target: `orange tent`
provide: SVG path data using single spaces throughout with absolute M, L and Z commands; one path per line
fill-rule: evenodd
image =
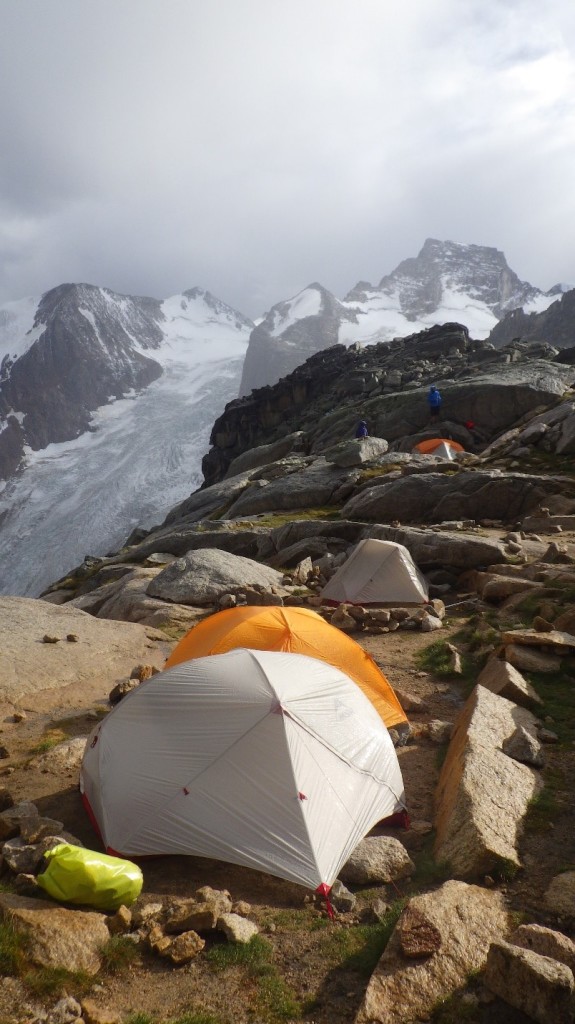
M 424 440 L 414 445 L 414 450 L 416 450 L 423 454 L 432 454 L 434 450 L 443 444 L 455 451 L 463 452 L 465 450 L 461 444 L 450 439 L 442 438 L 433 438 L 431 439 Z
M 372 658 L 352 638 L 328 623 L 317 613 L 304 608 L 273 606 L 267 607 L 241 606 L 219 612 L 205 619 L 189 631 L 179 642 L 165 665 L 166 669 L 185 661 L 213 654 L 221 654 L 237 648 L 290 652 L 314 657 L 340 669 L 360 687 L 371 702 L 388 728 L 407 722 L 406 716 L 391 686 Z

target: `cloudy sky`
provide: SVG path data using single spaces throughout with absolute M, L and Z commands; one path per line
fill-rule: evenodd
M 559 281 L 575 282 L 575 4 L 570 0 L 214 0 L 0 0 L 0 302 L 40 293 L 63 281 L 86 281 L 122 292 L 164 297 L 199 284 L 253 317 L 316 279 L 341 297 L 360 279 L 376 282 L 402 259 L 417 254 L 427 236 L 498 247 L 521 278 L 545 289 Z

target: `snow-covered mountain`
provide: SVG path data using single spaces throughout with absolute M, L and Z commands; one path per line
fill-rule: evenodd
M 196 288 L 163 301 L 121 295 L 89 285 L 63 285 L 45 294 L 39 301 L 29 299 L 0 308 L 0 477 L 0 592 L 33 596 L 88 554 L 99 554 L 124 541 L 134 525 L 151 526 L 201 483 L 200 466 L 213 422 L 237 391 L 252 322 L 209 293 Z
M 341 302 L 316 282 L 290 300 L 274 306 L 254 331 L 250 340 L 242 377 L 241 394 L 247 394 L 253 388 L 273 383 L 315 352 L 332 344 L 367 344 L 408 336 L 436 324 L 455 322 L 465 325 L 475 339 L 485 339 L 500 319 L 511 310 L 520 307 L 527 313 L 541 312 L 556 300 L 565 287 L 557 286 L 546 293 L 521 280 L 508 266 L 504 254 L 495 248 L 427 239 L 417 257 L 404 260 L 375 286 L 361 280 Z

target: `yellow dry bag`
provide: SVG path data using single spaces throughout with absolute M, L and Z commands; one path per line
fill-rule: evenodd
M 62 843 L 47 851 L 43 856 L 48 863 L 46 870 L 37 877 L 38 884 L 51 896 L 58 901 L 91 906 L 104 911 L 114 911 L 122 905 L 129 906 L 140 894 L 143 883 L 142 872 L 138 866 L 129 861 L 68 844 Z

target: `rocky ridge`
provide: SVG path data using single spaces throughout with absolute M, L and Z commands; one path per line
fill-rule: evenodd
M 331 349 L 277 385 L 228 406 L 217 436 L 228 431 L 210 463 L 213 475 L 151 531 L 135 530 L 123 548 L 105 558 L 88 558 L 35 603 L 52 616 L 42 645 L 34 625 L 17 635 L 24 651 L 33 639 L 44 666 L 7 707 L 6 761 L 14 803 L 49 785 L 51 759 L 24 769 L 18 736 L 33 723 L 20 719 L 27 686 L 45 699 L 62 671 L 61 658 L 73 659 L 77 644 L 66 639 L 72 619 L 80 643 L 85 620 L 124 620 L 167 640 L 218 609 L 249 603 L 308 606 L 354 637 L 382 665 L 410 719 L 409 733 L 394 735 L 412 815 L 411 830 L 398 833 L 379 827 L 358 847 L 335 889 L 335 935 L 351 943 L 368 927 L 393 933 L 369 981 L 336 959 L 321 937 L 326 912 L 316 900 L 216 862 L 147 867 L 144 898 L 107 928 L 119 928 L 136 949 L 137 979 L 113 985 L 99 966 L 92 989 L 68 1009 L 70 1020 L 98 1021 L 97 1012 L 124 1024 L 131 1010 L 156 1007 L 144 994 L 167 983 L 154 958 L 193 963 L 193 973 L 178 976 L 178 996 L 152 1020 L 171 1020 L 191 1004 L 228 1024 L 230 1004 L 236 1021 L 279 1019 L 276 1011 L 253 1000 L 254 975 L 222 994 L 210 979 L 209 956 L 229 911 L 198 909 L 203 885 L 234 893 L 237 914 L 262 932 L 297 998 L 288 1019 L 350 1022 L 427 1020 L 554 1024 L 572 1019 L 575 1004 L 575 912 L 572 823 L 575 772 L 571 696 L 575 657 L 575 489 L 570 456 L 575 439 L 575 405 L 571 366 L 555 362 L 553 350 L 515 345 L 498 352 L 471 341 L 463 328 L 452 324 L 392 347 L 380 379 L 377 361 L 358 368 L 369 383 L 363 405 L 375 437 L 353 440 L 358 402 L 344 391 L 355 363 L 369 352 Z M 420 607 L 327 606 L 320 589 L 362 537 L 395 540 L 405 545 L 429 583 L 430 601 Z M 468 450 L 452 460 L 412 452 L 415 441 L 438 432 L 426 422 L 425 392 L 431 371 L 445 398 L 440 432 L 462 438 Z M 19 879 L 11 846 L 2 853 L 19 900 L 34 899 L 34 878 Z M 115 702 L 147 676 L 142 666 L 109 695 Z M 18 849 L 36 845 L 29 822 L 7 841 Z M 20 977 L 4 988 L 16 1007 L 27 1001 Z M 54 999 L 20 1019 L 40 1022 L 57 1007 Z M 286 420 L 267 427 L 265 418 L 282 402 Z M 63 813 L 61 823 L 74 835 L 79 818 Z M 61 798 L 57 773 L 46 812 Z M 326 366 L 324 392 L 310 370 Z M 473 428 L 461 421 L 470 404 L 477 418 Z M 419 385 L 402 379 L 424 365 Z M 287 910 L 297 921 L 294 941 L 286 924 Z M 296 412 L 286 397 L 302 395 Z M 13 896 L 3 914 L 14 916 Z M 446 753 L 440 772 L 436 752 Z

